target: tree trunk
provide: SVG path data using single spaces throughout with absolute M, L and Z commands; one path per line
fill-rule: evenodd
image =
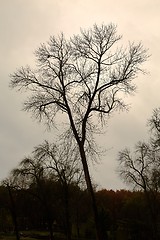
M 16 213 L 14 200 L 12 194 L 11 189 L 9 185 L 7 185 L 8 190 L 11 204 L 11 209 L 12 217 L 15 229 L 14 230 L 16 235 L 16 239 L 19 240 L 20 240 L 20 237 L 18 228 L 17 217 Z
M 157 224 L 158 224 L 157 220 L 157 216 L 156 201 L 154 197 L 151 192 L 149 192 L 145 190 L 146 197 L 150 213 L 151 224 L 152 230 L 152 236 L 153 240 L 157 240 L 159 239 L 158 237 L 158 233 Z
M 65 212 L 66 224 L 65 222 L 66 228 L 66 232 L 67 240 L 71 240 L 71 228 L 70 221 L 69 206 L 69 198 L 68 187 L 66 183 L 64 183 L 64 194 L 65 208 Z
M 90 196 L 92 207 L 94 217 L 96 233 L 96 239 L 99 240 L 105 240 L 103 239 L 102 239 L 102 235 L 99 222 L 98 211 L 96 203 L 95 195 L 94 194 L 93 187 L 91 181 L 90 175 L 85 153 L 84 146 L 79 146 L 81 158 L 83 166 L 87 188 L 90 195 Z
M 49 220 L 48 225 L 50 237 L 50 240 L 54 240 L 53 232 L 52 221 Z
M 55 240 L 53 233 L 53 222 L 52 217 L 50 211 L 50 209 L 47 205 L 46 200 L 43 201 L 45 202 L 42 202 L 44 205 L 47 216 L 47 222 L 50 238 L 50 240 Z
M 76 209 L 76 224 L 77 234 L 78 240 L 80 238 L 80 234 L 79 223 L 79 216 L 78 209 Z

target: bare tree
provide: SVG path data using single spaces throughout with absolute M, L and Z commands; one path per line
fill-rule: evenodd
M 69 199 L 69 188 L 71 184 L 75 184 L 78 185 L 83 183 L 83 174 L 81 166 L 79 166 L 80 161 L 79 160 L 79 152 L 77 152 L 76 148 L 73 148 L 71 144 L 63 145 L 64 146 L 52 144 L 47 141 L 44 142 L 44 143 L 40 145 L 35 148 L 34 154 L 37 159 L 41 159 L 45 164 L 47 168 L 47 171 L 51 177 L 52 173 L 53 174 L 55 178 L 59 181 L 62 187 L 64 200 L 65 212 L 65 228 L 66 232 L 67 240 L 71 240 L 71 228 L 70 220 Z
M 153 149 L 151 145 L 143 142 L 140 142 L 136 145 L 135 150 L 133 154 L 129 149 L 122 150 L 124 151 L 119 152 L 119 171 L 120 175 L 125 182 L 128 183 L 132 184 L 135 188 L 143 189 L 145 191 L 150 191 L 152 190 L 157 192 L 158 191 L 160 186 L 158 186 L 158 178 L 156 181 L 156 171 L 160 171 L 159 157 L 159 153 L 157 150 Z
M 151 218 L 151 222 L 153 234 L 153 239 L 158 240 L 157 223 L 159 211 L 158 210 L 159 208 L 157 203 L 159 194 L 160 186 L 160 161 L 159 163 L 160 155 L 159 150 L 153 148 L 152 144 L 148 144 L 140 142 L 136 145 L 134 153 L 131 153 L 131 151 L 127 149 L 124 150 L 119 153 L 119 173 L 121 177 L 126 183 L 130 184 L 136 188 L 137 189 L 143 190 L 145 195 L 150 213 Z
M 11 76 L 11 87 L 15 88 L 28 90 L 31 94 L 27 101 L 24 104 L 24 110 L 32 112 L 34 116 L 40 120 L 44 120 L 50 126 L 55 123 L 55 117 L 60 113 L 65 113 L 67 117 L 63 119 L 69 123 L 70 132 L 74 137 L 78 147 L 82 162 L 87 186 L 91 199 L 95 220 L 97 235 L 97 239 L 101 239 L 100 229 L 96 204 L 92 185 L 89 172 L 87 157 L 87 153 L 90 149 L 94 149 L 93 142 L 94 138 L 93 134 L 97 132 L 97 121 L 99 126 L 105 124 L 109 114 L 115 110 L 124 109 L 126 106 L 123 100 L 123 94 L 129 94 L 135 90 L 135 86 L 132 81 L 141 70 L 141 65 L 147 58 L 146 51 L 141 44 L 130 43 L 127 48 L 117 47 L 117 43 L 122 37 L 116 33 L 116 26 L 112 24 L 98 26 L 95 24 L 90 30 L 81 30 L 80 35 L 76 35 L 67 40 L 62 33 L 59 37 L 51 37 L 47 44 L 42 44 L 36 52 L 36 56 L 38 63 L 37 69 L 34 71 L 27 67 L 22 67 Z
M 50 237 L 51 240 L 54 240 L 53 231 L 53 219 L 48 199 L 46 192 L 46 188 L 45 184 L 46 180 L 50 178 L 47 173 L 44 165 L 42 161 L 34 156 L 31 156 L 24 158 L 20 163 L 18 167 L 12 170 L 11 175 L 15 179 L 14 183 L 16 187 L 18 182 L 19 184 L 19 188 L 28 188 L 32 185 L 36 186 L 36 193 L 32 191 L 31 194 L 33 194 L 40 202 L 44 208 L 46 213 L 48 226 Z M 52 178 L 53 180 L 53 176 L 52 174 Z
M 41 144 L 36 147 L 35 148 L 33 152 L 35 158 L 42 162 L 45 167 L 47 171 L 47 174 L 50 176 L 54 175 L 54 179 L 60 181 L 62 185 L 69 185 L 73 183 L 78 184 L 83 183 L 82 168 L 79 159 L 80 158 L 79 153 L 75 147 L 70 144 L 64 145 L 64 143 L 63 142 L 63 146 L 60 144 L 48 143 L 50 142 L 46 141 L 45 142 Z
M 79 152 L 74 148 L 70 145 L 59 145 L 45 141 L 44 143 L 37 146 L 33 151 L 32 156 L 24 158 L 16 169 L 12 170 L 11 175 L 14 180 L 14 185 L 23 188 L 29 188 L 32 184 L 36 185 L 37 191 L 36 197 L 38 198 L 45 208 L 46 213 L 48 221 L 48 226 L 50 233 L 51 239 L 54 239 L 53 234 L 53 218 L 51 212 L 50 205 L 48 199 L 48 195 L 46 191 L 46 184 L 47 180 L 53 180 L 60 183 L 62 187 L 62 189 L 65 213 L 65 226 L 67 239 L 71 240 L 71 227 L 70 223 L 69 200 L 69 188 L 72 183 L 77 185 L 82 184 L 84 179 L 83 174 L 82 168 L 83 167 L 79 166 L 80 161 L 78 160 L 79 156 Z
M 154 147 L 159 148 L 160 146 L 160 108 L 155 108 L 157 109 L 154 109 L 151 117 L 148 122 L 149 128 L 150 126 L 151 136 L 151 141 Z

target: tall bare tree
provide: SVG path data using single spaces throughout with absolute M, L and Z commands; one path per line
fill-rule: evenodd
M 96 204 L 88 167 L 87 152 L 90 152 L 90 149 L 94 150 L 93 139 L 93 135 L 97 130 L 97 122 L 100 128 L 106 121 L 109 114 L 115 110 L 127 107 L 123 101 L 123 94 L 129 94 L 135 90 L 135 86 L 132 82 L 141 70 L 141 65 L 147 58 L 146 51 L 141 44 L 130 43 L 128 47 L 124 49 L 121 46 L 117 47 L 117 43 L 122 38 L 117 33 L 115 24 L 103 25 L 99 26 L 95 24 L 90 30 L 81 30 L 80 34 L 74 36 L 68 40 L 62 34 L 57 37 L 52 36 L 47 44 L 42 44 L 36 52 L 36 57 L 38 62 L 37 69 L 32 71 L 30 67 L 22 67 L 11 76 L 11 87 L 28 90 L 31 94 L 28 99 L 24 104 L 24 110 L 31 111 L 36 118 L 43 120 L 49 125 L 56 124 L 55 120 L 58 113 L 64 113 L 68 117 L 63 120 L 68 122 L 70 131 L 78 146 L 84 171 L 87 187 L 91 197 L 97 233 L 97 239 L 101 239 L 100 229 Z

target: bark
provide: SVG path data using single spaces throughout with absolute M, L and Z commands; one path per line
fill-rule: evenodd
M 85 177 L 86 182 L 88 191 L 89 193 L 92 206 L 94 218 L 95 223 L 96 237 L 97 240 L 105 240 L 102 238 L 102 234 L 99 221 L 98 212 L 95 196 L 93 188 L 91 181 L 90 174 L 89 175 L 89 170 L 88 166 L 85 152 L 83 144 L 82 146 L 79 146 L 81 158 L 83 166 Z

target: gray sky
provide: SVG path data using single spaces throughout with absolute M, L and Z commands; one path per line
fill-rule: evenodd
M 138 89 L 135 95 L 125 100 L 132 105 L 128 113 L 122 112 L 121 114 L 115 113 L 108 123 L 108 127 L 103 135 L 98 140 L 99 144 L 108 149 L 100 164 L 95 166 L 91 171 L 94 179 L 101 187 L 109 189 L 120 189 L 126 187 L 119 178 L 116 172 L 117 162 L 116 160 L 118 151 L 127 146 L 132 147 L 137 141 L 146 139 L 147 133 L 146 122 L 151 115 L 154 108 L 160 106 L 160 96 L 159 92 L 160 84 L 160 72 L 159 68 L 160 62 L 160 30 L 159 26 L 160 18 L 160 0 L 136 0 L 134 1 L 122 0 L 40 0 L 0 0 L 0 84 L 0 176 L 0 180 L 6 177 L 11 169 L 17 166 L 24 156 L 28 155 L 32 152 L 33 147 L 43 142 L 44 139 L 54 140 L 54 131 L 47 133 L 43 124 L 39 124 L 31 118 L 31 114 L 21 111 L 22 103 L 26 95 L 9 89 L 9 74 L 13 73 L 16 69 L 27 64 L 31 66 L 34 65 L 34 52 L 40 44 L 47 41 L 51 35 L 56 35 L 63 31 L 67 37 L 79 32 L 80 27 L 85 28 L 91 27 L 95 23 L 100 24 L 102 23 L 107 24 L 111 22 L 117 24 L 118 33 L 123 35 L 123 44 L 125 45 L 128 40 L 137 42 L 142 41 L 143 45 L 148 48 L 151 55 L 150 59 L 145 63 L 144 67 L 150 73 L 147 75 L 139 75 L 136 81 Z

